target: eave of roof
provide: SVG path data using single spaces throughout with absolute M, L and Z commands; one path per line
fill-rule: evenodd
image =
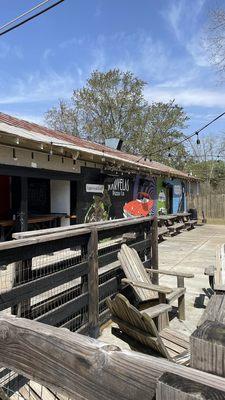
M 142 160 L 138 161 L 140 157 L 117 150 L 111 148 L 101 144 L 96 143 L 70 135 L 41 126 L 37 124 L 19 119 L 6 114 L 0 113 L 0 131 L 4 133 L 16 136 L 34 142 L 45 143 L 56 146 L 64 147 L 73 151 L 78 151 L 106 158 L 110 161 L 111 160 L 123 162 L 144 171 L 149 170 L 157 174 L 161 174 L 169 176 L 177 177 L 189 180 L 198 180 L 198 179 L 183 172 L 155 161 Z

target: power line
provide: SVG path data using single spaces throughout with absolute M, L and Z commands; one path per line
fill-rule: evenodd
M 27 11 L 23 13 L 17 17 L 10 21 L 0 27 L 0 31 L 1 30 L 12 24 L 23 17 L 30 13 L 38 8 L 39 8 L 48 2 L 52 0 L 45 0 L 43 1 Z
M 47 7 L 31 16 L 7 29 L 2 32 L 0 32 L 0 36 L 1 36 L 13 30 L 39 16 L 46 12 L 55 7 L 61 3 L 65 1 L 66 0 L 58 0 L 57 2 L 53 4 L 48 7 Z
M 178 146 L 186 141 L 190 139 L 196 135 L 197 137 L 198 138 L 198 134 L 203 130 L 220 118 L 225 115 L 225 112 L 223 112 L 208 123 L 207 124 L 200 128 L 192 134 L 188 136 L 187 136 L 183 139 L 182 140 L 171 145 L 168 145 L 166 149 L 167 149 L 170 151 L 171 149 Z M 160 151 L 165 150 L 164 148 L 159 148 L 158 150 L 153 153 L 150 154 L 150 158 L 151 157 L 159 153 Z M 147 157 L 148 156 L 144 155 L 140 157 L 140 159 L 136 162 L 140 162 L 142 159 Z M 198 140 L 200 139 L 196 139 Z

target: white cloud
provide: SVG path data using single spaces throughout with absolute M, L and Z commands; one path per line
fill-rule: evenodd
M 46 50 L 45 48 L 43 55 L 43 59 L 46 61 L 49 57 L 54 55 L 54 53 L 52 49 L 48 48 Z
M 17 79 L 13 79 L 9 82 L 7 82 L 7 88 L 1 90 L 0 97 L 0 105 L 13 104 L 27 103 L 34 102 L 50 102 L 58 100 L 60 98 L 65 98 L 67 99 L 71 97 L 73 88 L 77 86 L 76 76 L 72 75 L 67 72 L 60 74 L 52 70 L 50 70 L 42 75 L 37 72 Z
M 87 37 L 83 36 L 81 37 L 74 37 L 64 41 L 60 43 L 59 44 L 59 48 L 64 49 L 68 48 L 69 47 L 82 46 L 87 39 Z
M 185 3 L 181 0 L 178 2 L 171 2 L 168 11 L 164 14 L 166 18 L 169 21 L 172 28 L 178 40 L 180 40 L 181 36 L 180 25 L 181 18 L 183 13 L 183 3 Z
M 201 88 L 183 88 L 179 89 L 173 88 L 161 88 L 156 86 L 151 88 L 147 88 L 145 91 L 145 96 L 148 101 L 162 101 L 166 102 L 173 99 L 179 104 L 185 107 L 189 106 L 212 107 L 216 107 L 224 109 L 225 107 L 225 92 Z
M 193 31 L 196 31 L 198 18 L 201 12 L 205 2 L 205 0 L 197 0 L 193 1 L 185 0 L 174 0 L 169 2 L 169 6 L 167 10 L 162 14 L 167 21 L 171 27 L 175 35 L 179 41 L 189 40 L 191 35 Z
M 193 58 L 194 61 L 197 66 L 202 67 L 209 67 L 210 65 L 208 54 L 206 49 L 205 46 L 203 38 L 200 36 L 196 35 L 186 44 L 186 48 L 189 53 Z
M 4 59 L 8 57 L 15 57 L 18 59 L 23 59 L 23 53 L 21 47 L 17 46 L 18 45 L 12 46 L 11 46 L 7 44 L 4 42 L 0 42 L 0 59 Z

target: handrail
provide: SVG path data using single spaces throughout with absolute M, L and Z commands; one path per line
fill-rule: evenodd
M 123 218 L 111 220 L 95 222 L 79 224 L 74 225 L 70 226 L 66 226 L 54 228 L 44 229 L 31 231 L 23 232 L 17 232 L 12 235 L 13 239 L 17 239 L 16 240 L 24 238 L 28 238 L 32 237 L 45 235 L 48 234 L 48 235 L 53 233 L 60 232 L 76 231 L 82 228 L 90 228 L 95 227 L 98 229 L 102 226 L 106 226 L 111 224 L 118 223 L 117 224 L 121 222 L 122 224 L 126 221 L 134 221 L 141 220 L 150 221 L 154 218 L 152 217 L 137 217 L 133 218 L 132 217 L 128 218 Z
M 101 342 L 76 333 L 71 332 L 66 329 L 52 327 L 38 322 L 11 316 L 0 316 L 0 358 L 2 366 L 9 368 L 22 375 L 58 392 L 73 398 L 82 398 L 93 400 L 134 400 L 138 399 L 145 400 L 154 399 L 157 382 L 163 373 L 173 373 L 180 377 L 205 385 L 213 390 L 221 390 L 221 399 L 225 394 L 225 379 L 208 373 L 179 365 L 164 359 L 120 349 L 119 347 Z
M 89 224 L 84 224 L 84 226 L 74 229 L 67 229 L 62 231 L 61 228 L 56 228 L 56 232 L 48 234 L 48 229 L 45 230 L 45 234 L 41 234 L 40 236 L 35 235 L 28 238 L 24 237 L 20 239 L 11 241 L 1 242 L 0 245 L 0 251 L 3 250 L 20 247 L 24 245 L 26 246 L 30 245 L 43 243 L 53 241 L 51 240 L 56 240 L 68 238 L 90 233 L 95 228 L 98 232 L 106 230 L 129 226 L 136 225 L 146 222 L 146 223 L 151 221 L 154 219 L 151 217 L 137 217 L 139 218 L 117 219 L 119 220 L 106 221 L 100 224 L 89 226 Z M 24 235 L 30 232 L 26 232 L 22 234 Z

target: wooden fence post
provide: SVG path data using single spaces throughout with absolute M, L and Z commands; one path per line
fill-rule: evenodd
M 219 322 L 215 321 L 211 321 L 207 320 L 199 327 L 193 332 L 190 338 L 191 362 L 191 367 L 220 376 L 225 377 L 225 325 Z
M 158 221 L 157 217 L 155 217 L 152 222 L 151 244 L 151 250 L 152 248 L 151 257 L 151 264 L 152 268 L 157 269 L 158 269 Z M 155 274 L 153 273 L 152 283 L 158 285 L 159 279 L 158 274 Z
M 15 287 L 23 284 L 31 280 L 32 274 L 32 259 L 28 259 L 26 260 L 20 261 L 15 263 L 14 272 L 13 283 L 13 287 Z M 16 315 L 19 317 L 25 317 L 29 318 L 30 315 L 31 299 L 26 299 L 28 300 L 24 300 L 11 308 L 11 310 L 12 314 Z
M 156 400 L 202 400 L 211 399 L 220 400 L 224 399 L 224 392 L 201 383 L 185 378 L 173 373 L 165 372 L 159 379 L 157 383 L 156 392 Z
M 88 282 L 88 291 L 89 295 L 88 312 L 89 336 L 96 338 L 100 335 L 99 324 L 99 288 L 98 265 L 98 233 L 96 228 L 91 230 L 90 238 L 88 244 L 88 261 L 89 265 Z

